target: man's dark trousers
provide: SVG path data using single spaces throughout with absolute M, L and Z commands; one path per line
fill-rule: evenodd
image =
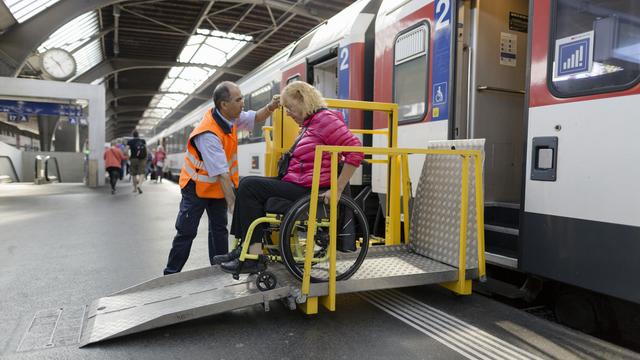
M 226 199 L 213 199 L 199 198 L 196 193 L 194 181 L 190 181 L 181 191 L 182 195 L 182 199 L 180 205 L 180 210 L 175 225 L 177 233 L 173 241 L 172 248 L 169 255 L 167 266 L 164 270 L 165 275 L 180 272 L 188 259 L 193 240 L 197 234 L 197 230 L 202 214 L 206 209 L 209 220 L 209 229 L 208 238 L 209 254 L 210 264 L 215 255 L 227 254 L 228 250 L 227 209 Z

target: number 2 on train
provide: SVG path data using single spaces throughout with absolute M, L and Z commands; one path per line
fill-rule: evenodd
M 436 29 L 441 29 L 439 28 L 445 27 L 449 25 L 449 20 L 450 19 L 446 18 L 450 8 L 450 0 L 438 0 L 436 4 L 436 8 L 435 13 L 437 14 L 436 25 Z

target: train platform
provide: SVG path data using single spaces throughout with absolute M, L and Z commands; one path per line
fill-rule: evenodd
M 200 358 L 215 359 L 278 358 L 348 359 L 353 358 L 387 359 L 640 359 L 639 354 L 520 311 L 480 295 L 459 297 L 438 286 L 422 286 L 338 295 L 336 312 L 323 311 L 313 316 L 306 316 L 275 301 L 270 304 L 268 313 L 261 305 L 253 305 L 200 319 L 125 336 L 79 348 L 84 316 L 88 304 L 97 299 L 161 275 L 171 244 L 180 196 L 178 185 L 168 182 L 161 184 L 146 182 L 141 195 L 131 193 L 131 184 L 120 182 L 116 195 L 110 195 L 107 188 L 90 189 L 81 184 L 12 184 L 0 185 L 1 272 L 0 279 L 0 359 L 123 359 Z M 206 222 L 203 221 L 184 271 L 207 267 Z

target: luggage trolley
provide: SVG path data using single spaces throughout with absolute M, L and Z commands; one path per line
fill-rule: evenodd
M 297 307 L 307 314 L 318 313 L 318 302 L 331 311 L 336 311 L 336 294 L 430 284 L 440 284 L 458 294 L 467 295 L 471 293 L 471 279 L 485 277 L 483 226 L 482 163 L 484 140 L 464 140 L 432 142 L 427 149 L 403 149 L 397 147 L 397 104 L 327 99 L 328 107 L 387 112 L 389 116 L 389 130 L 351 130 L 357 133 L 387 135 L 388 148 L 316 146 L 312 194 L 292 204 L 270 200 L 265 209 L 268 215 L 251 223 L 250 232 L 260 223 L 270 224 L 265 234 L 265 255 L 252 255 L 263 261 L 270 261 L 269 271 L 258 274 L 256 278 L 240 276 L 233 277 L 214 266 L 161 277 L 94 301 L 86 310 L 80 346 L 112 338 L 219 313 L 255 304 L 263 304 L 268 311 L 270 300 L 282 299 L 291 310 Z M 338 154 L 343 151 L 356 152 L 378 156 L 370 161 L 375 166 L 386 165 L 388 170 L 385 239 L 370 240 L 365 217 L 358 205 L 347 197 L 337 198 Z M 274 127 L 265 129 L 267 152 L 267 176 L 275 172 L 277 160 L 295 134 L 295 123 L 279 109 L 273 115 Z M 331 201 L 328 208 L 310 199 L 318 199 L 321 160 L 324 152 L 331 153 Z M 355 247 L 338 250 L 340 210 L 353 212 Z M 409 210 L 411 187 L 409 175 L 409 154 L 425 155 L 425 160 L 413 204 L 413 215 Z M 249 242 L 244 242 L 241 259 L 251 258 L 247 251 Z M 407 241 L 400 243 L 402 225 Z M 384 245 L 368 246 L 381 241 Z

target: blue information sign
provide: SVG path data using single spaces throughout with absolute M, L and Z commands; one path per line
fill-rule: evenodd
M 72 123 L 76 123 L 78 119 L 82 118 L 83 114 L 82 107 L 77 105 L 52 103 L 35 102 L 15 100 L 0 100 L 0 112 L 4 112 L 8 113 L 8 119 L 12 122 L 27 122 L 30 115 L 50 115 L 67 116 Z
M 432 121 L 444 120 L 448 120 L 449 111 L 448 86 L 450 77 L 451 41 L 451 0 L 437 0 L 435 6 L 435 37 L 433 49 L 432 82 Z
M 556 76 L 564 76 L 590 72 L 593 61 L 593 31 L 583 33 L 574 35 L 556 40 L 556 52 L 555 56 Z
M 587 71 L 588 67 L 587 55 L 589 52 L 590 45 L 588 39 L 585 39 L 567 43 L 559 46 L 559 58 L 558 75 L 561 76 Z

